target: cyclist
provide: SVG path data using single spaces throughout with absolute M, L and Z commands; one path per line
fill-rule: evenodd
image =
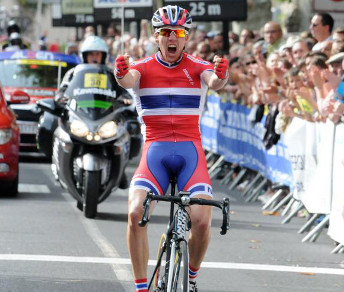
M 190 196 L 208 199 L 212 199 L 212 191 L 199 131 L 199 119 L 204 106 L 207 87 L 216 90 L 220 89 L 226 84 L 228 77 L 228 61 L 217 56 L 214 57 L 214 66 L 208 62 L 188 54 L 184 50 L 192 24 L 192 19 L 188 11 L 178 6 L 167 5 L 157 10 L 154 14 L 152 20 L 155 40 L 158 46 L 158 53 L 129 64 L 129 54 L 118 56 L 115 62 L 115 75 L 119 84 L 125 88 L 133 88 L 135 94 L 136 106 L 142 125 L 142 131 L 145 141 L 139 166 L 132 179 L 129 191 L 129 206 L 127 240 L 136 287 L 136 291 L 148 291 L 147 284 L 148 245 L 147 228 L 138 227 L 138 223 L 142 216 L 142 203 L 148 190 L 160 195 L 164 194 L 168 188 L 170 176 L 176 176 L 178 189 L 191 192 Z M 193 205 L 190 212 L 192 225 L 189 242 L 190 265 L 189 267 L 190 291 L 197 291 L 195 280 L 209 242 L 211 219 L 211 207 Z

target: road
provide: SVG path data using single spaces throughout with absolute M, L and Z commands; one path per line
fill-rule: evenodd
M 106 201 L 99 205 L 99 216 L 94 220 L 84 218 L 73 199 L 54 180 L 48 163 L 40 163 L 36 160 L 27 160 L 20 163 L 20 193 L 17 198 L 0 198 L 0 291 L 40 292 L 71 291 L 86 292 L 119 291 L 134 291 L 126 242 L 127 206 L 127 192 L 120 190 L 113 193 Z M 241 292 L 344 291 L 344 254 L 331 254 L 334 245 L 324 230 L 316 242 L 300 243 L 304 236 L 297 233 L 298 229 L 307 221 L 303 218 L 295 218 L 288 224 L 281 224 L 282 216 L 263 216 L 260 203 L 245 203 L 239 192 L 229 193 L 225 187 L 214 180 L 214 191 L 218 199 L 229 196 L 231 200 L 231 229 L 228 235 L 220 236 L 221 213 L 214 209 L 212 233 L 212 240 L 197 281 L 200 292 L 231 291 Z M 167 206 L 158 204 L 151 219 L 149 231 L 151 265 L 154 259 L 159 237 L 166 227 L 168 210 Z M 128 167 L 129 177 L 133 174 L 135 164 Z

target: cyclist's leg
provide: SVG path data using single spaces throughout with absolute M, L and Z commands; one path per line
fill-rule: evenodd
M 204 152 L 200 141 L 194 141 L 193 144 L 194 152 L 196 153 L 197 161 L 190 160 L 189 157 L 195 157 L 195 155 L 189 155 L 191 154 L 184 155 L 187 167 L 184 169 L 193 168 L 192 173 L 183 170 L 179 175 L 180 178 L 178 188 L 181 188 L 185 191 L 190 191 L 190 196 L 192 197 L 208 199 L 212 199 L 212 190 L 206 162 Z M 210 239 L 210 232 L 212 208 L 209 206 L 192 205 L 191 208 L 190 214 L 192 225 L 189 241 L 189 264 L 193 271 L 197 271 L 199 270 L 201 263 L 205 255 Z M 185 177 L 188 180 L 184 183 Z M 197 272 L 193 274 L 197 277 Z
M 200 267 L 207 250 L 210 239 L 211 216 L 212 212 L 212 208 L 210 206 L 206 206 L 192 205 L 191 208 L 190 214 L 192 225 L 189 240 L 189 264 L 194 270 L 198 270 Z M 208 200 L 212 198 L 207 195 L 198 195 L 193 197 L 208 199 Z
M 143 203 L 148 191 L 152 190 L 154 194 L 163 194 L 168 185 L 168 177 L 163 184 L 161 179 L 159 181 L 155 178 L 154 171 L 159 171 L 160 176 L 164 175 L 164 170 L 157 170 L 155 166 L 158 162 L 149 160 L 148 157 L 152 156 L 159 161 L 159 152 L 155 150 L 153 156 L 151 153 L 152 149 L 157 149 L 153 143 L 146 143 L 144 146 L 140 163 L 133 177 L 129 191 L 128 208 L 128 217 L 127 240 L 135 280 L 139 280 L 147 278 L 148 248 L 147 227 L 139 227 L 138 222 L 142 219 L 143 209 Z
M 144 227 L 140 227 L 138 224 L 142 217 L 143 209 L 143 202 L 147 194 L 147 190 L 137 189 L 132 189 L 129 191 L 128 208 L 128 217 L 127 238 L 127 242 L 130 256 L 132 264 L 132 268 L 135 279 L 143 279 L 147 277 L 148 251 L 147 225 Z

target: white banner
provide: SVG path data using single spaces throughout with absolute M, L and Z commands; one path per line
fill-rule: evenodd
M 313 6 L 315 11 L 320 11 L 335 12 L 333 11 L 340 12 L 344 12 L 344 0 L 313 0 Z
M 302 195 L 305 191 L 304 185 L 305 175 L 305 157 L 306 127 L 306 123 L 304 120 L 297 118 L 293 118 L 292 122 L 288 127 L 284 135 L 284 141 L 288 151 L 289 157 L 292 167 L 293 179 L 293 183 L 292 187 L 293 191 L 293 195 L 296 200 L 301 200 Z
M 306 146 L 306 163 L 305 188 L 306 192 L 302 198 L 302 201 L 309 213 L 329 214 L 331 209 L 332 185 L 332 170 L 333 152 L 335 125 L 329 120 L 325 123 L 316 123 L 316 156 L 314 155 L 314 151 L 310 151 L 310 145 Z M 306 142 L 311 141 L 312 137 L 308 137 Z
M 94 8 L 105 8 L 124 7 L 126 8 L 131 7 L 151 7 L 153 4 L 152 0 L 94 0 L 93 4 L 94 6 Z
M 328 233 L 331 238 L 339 243 L 344 244 L 344 180 L 344 124 L 340 124 L 336 126 L 336 129 L 334 147 L 333 172 L 333 186 L 332 207 L 330 215 L 330 223 Z

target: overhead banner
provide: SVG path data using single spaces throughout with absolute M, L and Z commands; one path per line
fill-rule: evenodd
M 315 11 L 332 12 L 344 12 L 344 0 L 313 0 L 313 8 Z
M 120 21 L 123 15 L 122 9 L 124 9 L 124 19 L 128 20 L 151 19 L 153 12 L 153 0 L 93 0 L 94 12 L 95 22 L 107 22 L 116 20 Z
M 220 96 L 213 92 L 207 96 L 206 108 L 201 119 L 200 125 L 201 129 L 203 146 L 207 149 L 224 156 L 226 161 L 233 163 L 237 163 L 242 166 L 258 171 L 273 182 L 278 182 L 290 186 L 292 182 L 291 166 L 286 147 L 282 140 L 267 151 L 263 144 L 263 137 L 265 132 L 264 121 L 258 123 L 253 126 L 249 120 L 249 116 L 251 109 L 236 103 L 229 102 L 227 99 L 222 102 Z
M 71 27 L 79 26 L 94 25 L 93 4 L 93 0 L 61 0 L 62 24 L 65 26 L 73 26 Z
M 190 13 L 194 21 L 221 21 L 219 20 L 228 21 L 243 21 L 247 19 L 247 0 L 196 0 L 192 1 L 188 0 L 163 0 L 164 5 L 177 5 L 187 9 Z

